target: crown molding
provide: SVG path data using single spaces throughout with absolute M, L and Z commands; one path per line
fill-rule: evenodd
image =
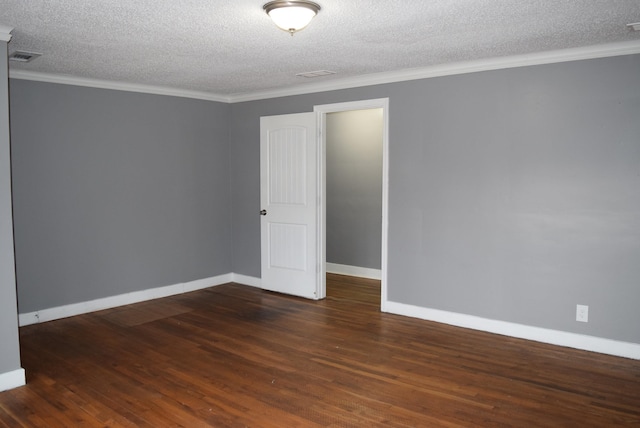
M 241 102 L 337 90 L 407 81 L 486 71 L 582 60 L 636 54 L 640 54 L 640 40 L 606 44 L 585 47 L 566 49 L 519 55 L 445 64 L 427 67 L 372 74 L 341 79 L 334 79 L 320 83 L 301 85 L 286 88 L 242 94 L 234 94 L 229 96 L 231 103 Z
M 10 41 L 12 37 L 11 33 L 14 27 L 10 27 L 5 25 L 0 24 L 0 41 L 8 42 Z
M 70 75 L 54 74 L 10 69 L 9 78 L 89 87 L 172 96 L 228 103 L 234 103 L 330 91 L 414 80 L 495 70 L 600 58 L 636 54 L 640 54 L 640 40 L 630 41 L 520 55 L 454 63 L 358 76 L 278 89 L 225 95 L 201 91 L 191 91 L 174 88 L 76 77 Z M 12 31 L 11 28 L 0 25 L 0 41 L 4 31 Z M 7 32 L 8 39 L 12 36 Z
M 29 80 L 34 81 L 78 86 L 125 91 L 179 97 L 229 103 L 230 99 L 227 97 L 202 91 L 192 91 L 168 87 L 128 83 L 124 82 L 102 80 L 98 79 L 82 78 L 69 75 L 45 73 L 30 71 L 10 69 L 9 73 L 9 77 L 13 79 Z

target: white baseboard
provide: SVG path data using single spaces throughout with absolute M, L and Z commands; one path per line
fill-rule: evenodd
M 360 267 L 339 264 L 331 263 L 326 262 L 326 272 L 331 273 L 366 278 L 378 280 L 381 280 L 382 275 L 380 269 L 375 269 Z
M 233 274 L 230 273 L 219 276 L 166 286 L 144 290 L 83 302 L 45 309 L 33 312 L 19 314 L 19 325 L 24 326 L 68 317 L 101 310 L 155 299 L 189 292 L 223 284 L 232 282 Z
M 400 303 L 385 301 L 382 305 L 382 311 L 477 330 L 583 350 L 640 360 L 640 344 L 625 342 L 513 323 Z M 108 297 L 85 302 L 44 309 L 34 312 L 19 314 L 19 325 L 24 326 L 140 302 L 185 293 L 232 282 L 244 285 L 260 288 L 262 279 L 239 274 L 230 273 L 219 276 Z M 327 263 L 327 272 L 377 279 L 375 276 L 376 270 Z M 0 374 L 0 391 L 17 387 L 25 384 L 25 376 L 23 368 L 9 373 Z
M 632 343 L 567 332 L 536 327 L 456 313 L 387 301 L 382 311 L 467 328 L 545 343 L 628 358 L 640 360 L 640 344 Z
M 238 274 L 233 273 L 232 276 L 232 280 L 230 281 L 240 284 L 254 287 L 259 288 L 261 288 L 261 278 L 259 278 Z
M 22 386 L 26 384 L 25 370 L 22 368 L 13 371 L 0 374 L 0 392 L 8 390 Z

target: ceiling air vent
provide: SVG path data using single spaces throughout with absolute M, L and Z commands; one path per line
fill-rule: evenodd
M 318 70 L 320 71 L 305 72 L 296 74 L 297 77 L 312 78 L 324 76 L 329 75 L 335 74 L 337 73 L 333 71 L 323 70 Z
M 32 52 L 20 51 L 15 51 L 9 55 L 9 60 L 12 61 L 20 62 L 25 63 L 29 62 L 38 57 L 42 55 L 42 54 Z

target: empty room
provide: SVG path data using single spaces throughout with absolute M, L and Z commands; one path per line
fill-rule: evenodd
M 126 426 L 301 427 L 637 426 L 640 422 L 640 132 L 640 4 L 637 0 L 520 2 L 512 0 L 446 1 L 184 1 L 62 0 L 54 2 L 0 1 L 0 427 Z

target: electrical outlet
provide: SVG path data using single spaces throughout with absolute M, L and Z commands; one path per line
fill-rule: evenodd
M 589 307 L 586 305 L 582 305 L 578 304 L 576 308 L 576 321 L 583 322 L 588 322 L 588 313 Z

